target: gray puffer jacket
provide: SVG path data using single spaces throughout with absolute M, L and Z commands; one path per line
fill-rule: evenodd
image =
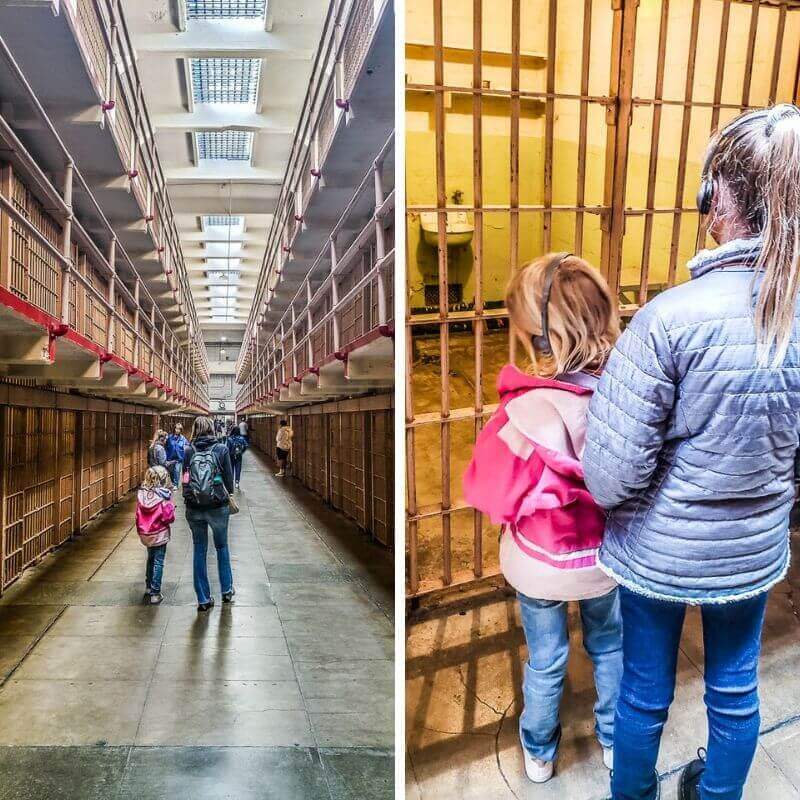
M 654 598 L 700 604 L 741 600 L 767 590 L 785 575 L 789 560 L 788 521 L 794 497 L 795 462 L 800 432 L 800 332 L 796 325 L 783 367 L 772 370 L 757 368 L 753 320 L 753 265 L 758 242 L 734 242 L 699 255 L 690 264 L 693 280 L 663 293 L 637 313 L 614 350 L 590 405 L 584 463 L 586 484 L 599 504 L 610 510 L 600 560 L 604 569 L 629 589 Z

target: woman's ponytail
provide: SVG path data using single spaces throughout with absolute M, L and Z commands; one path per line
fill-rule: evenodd
M 779 367 L 784 360 L 793 330 L 800 279 L 800 109 L 787 103 L 773 107 L 767 116 L 764 130 L 766 149 L 760 184 L 763 206 L 763 243 L 757 266 L 761 279 L 754 314 L 758 359 L 759 366 Z

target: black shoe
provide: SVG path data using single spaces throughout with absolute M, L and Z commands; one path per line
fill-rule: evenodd
M 198 604 L 197 608 L 199 612 L 205 612 L 209 610 L 214 607 L 215 603 L 213 597 L 209 602 L 200 604 Z
M 235 594 L 235 590 L 233 589 L 229 592 L 223 593 L 222 596 L 223 603 L 233 603 L 233 598 Z
M 678 800 L 700 800 L 699 786 L 702 775 L 706 768 L 705 757 L 705 752 L 702 748 L 698 750 L 698 758 L 689 763 L 682 772 L 679 781 Z

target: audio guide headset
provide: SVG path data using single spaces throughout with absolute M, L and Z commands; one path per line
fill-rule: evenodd
M 548 309 L 554 276 L 556 271 L 567 258 L 572 256 L 572 253 L 565 252 L 555 255 L 546 268 L 542 292 L 541 307 L 541 319 L 542 335 L 532 335 L 532 343 L 535 350 L 545 356 L 552 356 L 552 349 L 549 336 L 548 315 Z
M 800 113 L 796 106 L 787 105 L 776 112 L 776 108 L 766 109 L 738 118 L 722 129 L 713 147 L 709 149 L 704 162 L 701 177 L 701 182 L 697 193 L 696 204 L 700 213 L 706 215 L 710 212 L 715 190 L 715 184 L 711 172 L 711 166 L 721 141 L 725 138 L 730 136 L 746 122 L 759 118 L 766 118 L 768 123 L 765 129 L 765 135 L 769 137 L 780 120 Z

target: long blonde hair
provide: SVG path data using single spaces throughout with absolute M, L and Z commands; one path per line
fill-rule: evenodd
M 756 277 L 761 277 L 754 313 L 758 365 L 777 367 L 784 361 L 793 328 L 800 278 L 800 108 L 790 104 L 780 104 L 766 110 L 751 111 L 739 116 L 713 138 L 707 152 L 709 178 L 713 180 L 718 199 L 712 208 L 712 225 L 726 214 L 734 215 L 749 237 L 762 237 L 762 248 L 756 264 Z
M 548 307 L 548 332 L 552 353 L 552 357 L 545 357 L 533 346 L 533 337 L 542 335 L 542 301 L 545 273 L 555 254 L 548 254 L 524 266 L 513 275 L 506 290 L 506 304 L 514 332 L 526 350 L 537 373 L 548 377 L 561 374 L 602 368 L 620 333 L 618 307 L 603 276 L 584 260 L 575 256 L 566 257 L 554 272 Z
M 172 483 L 169 474 L 165 467 L 157 465 L 147 469 L 142 484 L 142 488 L 146 490 L 152 490 L 158 488 L 172 488 Z

